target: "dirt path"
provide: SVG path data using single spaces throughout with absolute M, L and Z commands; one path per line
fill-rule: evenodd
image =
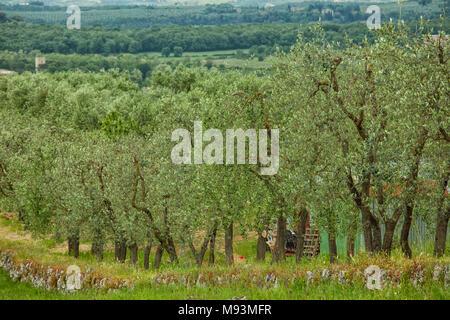
M 32 240 L 31 234 L 28 233 L 24 231 L 18 232 L 11 231 L 9 227 L 4 226 L 0 225 L 0 237 L 3 239 L 11 241 L 29 240 L 33 241 Z
M 0 224 L 0 237 L 3 239 L 11 241 L 30 240 L 32 241 L 31 233 L 30 233 L 26 231 L 13 231 L 12 232 L 11 227 Z M 2 218 L 6 220 L 17 220 L 16 216 L 12 213 L 6 212 L 1 212 L 0 214 L 0 218 Z
M 16 214 L 7 212 L 0 212 L 0 240 L 1 239 L 9 241 L 20 241 L 29 242 L 37 245 L 40 240 L 47 239 L 51 239 L 51 236 L 44 236 L 39 239 L 33 238 L 31 232 L 20 230 L 14 230 L 18 223 L 18 218 Z M 59 253 L 67 253 L 67 245 L 64 241 L 63 243 L 56 243 L 54 247 L 48 248 L 50 252 Z M 224 253 L 224 235 L 220 233 L 216 239 L 215 251 L 220 253 Z M 237 253 L 234 253 L 234 260 L 236 264 L 246 263 L 247 257 L 244 257 Z M 80 244 L 80 252 L 89 252 L 91 248 L 90 244 Z M 196 243 L 201 243 L 203 240 L 204 233 L 198 233 L 195 238 Z M 256 241 L 257 236 L 256 232 L 249 232 L 247 239 L 251 239 Z M 236 244 L 245 239 L 240 235 L 234 235 L 234 243 Z M 1 223 L 1 220 L 13 220 L 12 224 L 8 226 Z M 187 244 L 184 249 L 184 254 L 190 255 L 190 251 Z M 179 245 L 177 248 L 177 254 L 182 254 L 182 250 Z M 114 249 L 109 247 L 106 249 Z M 155 246 L 152 250 L 156 250 Z
M 47 236 L 40 239 L 33 238 L 31 232 L 27 231 L 19 230 L 13 230 L 14 228 L 10 226 L 6 226 L 0 223 L 0 239 L 11 241 L 23 241 L 32 243 L 37 244 L 40 240 L 45 239 L 50 239 L 52 238 Z M 64 243 L 57 243 L 54 247 L 49 249 L 50 252 L 61 253 L 67 253 L 67 247 L 65 241 Z M 12 213 L 6 212 L 0 212 L 0 219 L 9 220 L 15 220 L 17 225 L 18 219 L 16 215 Z M 80 252 L 90 251 L 90 245 L 86 244 L 80 244 Z

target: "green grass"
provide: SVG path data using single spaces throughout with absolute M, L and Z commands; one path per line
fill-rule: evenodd
M 88 251 L 81 251 L 78 259 L 68 256 L 65 242 L 58 242 L 51 238 L 25 239 L 8 239 L 8 232 L 24 234 L 22 224 L 16 220 L 10 220 L 0 217 L 0 225 L 9 229 L 0 236 L 0 248 L 9 248 L 14 250 L 16 257 L 20 260 L 31 259 L 43 264 L 65 267 L 76 263 L 85 272 L 88 267 L 105 276 L 130 279 L 137 285 L 133 291 L 123 289 L 115 292 L 96 291 L 92 290 L 66 295 L 33 287 L 26 283 L 13 282 L 6 273 L 0 269 L 0 299 L 189 299 L 229 299 L 235 296 L 245 296 L 249 299 L 446 299 L 450 299 L 450 291 L 441 283 L 427 282 L 419 288 L 413 287 L 408 280 L 402 282 L 401 287 L 386 289 L 382 291 L 372 291 L 366 288 L 363 283 L 347 284 L 343 285 L 336 281 L 331 282 L 327 281 L 314 285 L 307 285 L 304 279 L 299 279 L 287 286 L 283 284 L 276 288 L 260 288 L 255 282 L 246 287 L 245 274 L 249 271 L 259 274 L 275 271 L 286 279 L 299 270 L 318 270 L 330 268 L 329 256 L 323 253 L 315 258 L 304 258 L 298 266 L 295 262 L 295 257 L 288 257 L 284 263 L 277 265 L 271 265 L 271 254 L 267 252 L 265 261 L 255 261 L 256 241 L 251 237 L 235 241 L 234 250 L 237 261 L 235 266 L 229 267 L 224 265 L 224 255 L 222 251 L 216 252 L 216 265 L 207 266 L 208 252 L 206 253 L 204 265 L 200 268 L 196 266 L 190 252 L 186 247 L 183 254 L 179 255 L 180 263 L 174 266 L 169 263 L 169 257 L 165 253 L 160 270 L 143 270 L 143 250 L 139 251 L 138 266 L 132 266 L 127 262 L 123 264 L 114 261 L 114 255 L 112 247 L 105 251 L 104 260 L 100 262 Z M 340 256 L 337 264 L 344 269 L 363 269 L 372 263 L 383 268 L 402 268 L 417 263 L 432 264 L 434 260 L 444 264 L 449 264 L 450 242 L 444 257 L 437 260 L 432 257 L 432 246 L 421 252 L 414 248 L 415 261 L 405 258 L 400 249 L 396 248 L 392 253 L 390 258 L 366 256 L 362 251 L 349 262 L 345 256 Z M 230 285 L 188 288 L 177 285 L 163 285 L 150 287 L 151 279 L 157 274 L 176 275 L 178 279 L 185 275 L 195 279 L 199 273 L 229 274 L 237 270 L 244 276 L 244 281 L 237 284 Z M 218 232 L 217 249 L 222 245 L 223 232 Z M 89 248 L 89 242 L 81 241 L 85 248 Z
M 221 50 L 217 51 L 189 52 L 183 52 L 182 57 L 174 57 L 172 53 L 169 57 L 163 57 L 160 52 L 153 52 L 138 54 L 147 59 L 156 59 L 160 62 L 166 63 L 171 62 L 182 62 L 186 63 L 191 62 L 191 63 L 200 62 L 204 64 L 208 61 L 212 62 L 213 66 L 219 67 L 222 65 L 226 68 L 235 68 L 251 70 L 268 68 L 269 64 L 267 58 L 263 61 L 258 61 L 258 58 L 241 59 L 236 57 L 237 50 Z M 248 49 L 244 49 L 242 50 L 238 50 L 248 55 Z
M 164 254 L 160 270 L 147 270 L 143 268 L 144 255 L 143 250 L 139 250 L 137 266 L 132 266 L 127 262 L 122 264 L 114 261 L 114 251 L 110 246 L 104 253 L 104 259 L 100 262 L 88 251 L 81 251 L 78 260 L 67 254 L 66 242 L 57 242 L 51 238 L 43 238 L 32 240 L 10 240 L 0 235 L 0 248 L 8 248 L 13 249 L 19 260 L 31 259 L 43 264 L 54 265 L 65 267 L 76 264 L 84 271 L 90 268 L 105 275 L 138 281 L 148 281 L 158 273 L 167 274 L 165 273 L 189 274 L 214 271 L 228 273 L 233 269 L 225 265 L 225 257 L 222 250 L 217 250 L 215 256 L 215 265 L 211 267 L 207 264 L 209 252 L 206 252 L 203 266 L 198 268 L 188 248 L 184 248 L 184 254 L 179 254 L 179 265 L 170 264 L 168 255 Z M 329 268 L 329 254 L 323 253 L 315 258 L 304 258 L 298 266 L 294 256 L 286 257 L 285 263 L 275 266 L 271 265 L 271 253 L 267 252 L 265 261 L 256 261 L 256 239 L 243 239 L 233 242 L 237 268 L 241 268 L 246 264 L 253 270 L 264 272 L 276 269 L 278 271 L 286 274 L 298 269 L 311 270 Z M 389 260 L 381 259 L 375 257 L 369 258 L 361 252 L 353 261 L 349 262 L 345 255 L 341 254 L 338 258 L 338 263 L 346 267 L 369 264 L 375 264 L 379 265 L 388 263 L 402 266 L 410 262 L 402 253 L 400 248 L 396 248 L 392 253 Z M 18 220 L 7 220 L 0 216 L 0 225 L 8 226 L 9 230 L 20 233 L 24 229 Z M 430 246 L 424 251 L 413 247 L 414 256 L 431 261 L 433 248 Z M 219 231 L 217 235 L 216 249 L 223 247 L 223 232 Z M 450 239 L 449 239 L 444 257 L 440 260 L 448 264 L 450 251 Z M 153 248 L 149 261 L 153 262 L 155 249 Z M 89 249 L 90 243 L 83 239 L 82 243 Z
M 7 227 L 12 231 L 16 232 L 23 231 L 23 225 L 18 221 L 14 219 L 5 219 L 4 217 L 0 217 L 0 225 L 6 227 Z
M 313 286 L 307 285 L 305 281 L 298 281 L 288 287 L 283 286 L 267 289 L 239 287 L 211 287 L 187 288 L 183 286 L 173 285 L 154 287 L 144 283 L 137 285 L 134 290 L 100 291 L 88 290 L 72 294 L 62 294 L 55 291 L 48 291 L 40 288 L 36 288 L 27 283 L 13 282 L 5 271 L 0 270 L 0 300 L 76 300 L 80 299 L 87 300 L 101 299 L 116 300 L 132 299 L 141 300 L 173 300 L 186 299 L 205 300 L 212 299 L 225 300 L 244 296 L 250 300 L 268 299 L 311 300 L 359 300 L 363 299 L 372 300 L 383 299 L 404 300 L 449 299 L 449 293 L 445 287 L 434 284 L 428 284 L 419 288 L 406 284 L 400 288 L 387 288 L 380 291 L 367 289 L 363 284 L 345 285 L 335 282 L 327 282 Z

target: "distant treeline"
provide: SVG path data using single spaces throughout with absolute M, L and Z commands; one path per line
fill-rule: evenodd
M 46 64 L 41 65 L 39 70 L 52 73 L 56 72 L 80 70 L 86 72 L 99 72 L 103 69 L 108 70 L 113 69 L 117 69 L 121 71 L 127 71 L 136 78 L 137 82 L 141 82 L 148 76 L 150 76 L 152 71 L 160 62 L 156 59 L 150 59 L 142 54 L 137 55 L 125 54 L 117 56 L 87 55 L 83 55 L 73 54 L 69 55 L 55 54 L 47 54 Z M 38 52 L 32 52 L 27 54 L 19 52 L 0 51 L 0 69 L 6 69 L 21 73 L 28 71 L 33 72 L 35 69 L 35 56 L 39 54 Z M 132 73 L 139 69 L 139 73 Z
M 308 29 L 308 24 L 259 24 L 216 26 L 170 26 L 164 27 L 154 26 L 150 28 L 137 30 L 129 29 L 109 29 L 98 26 L 85 27 L 80 30 L 70 30 L 60 25 L 33 25 L 20 22 L 6 22 L 0 24 L 0 50 L 29 52 L 36 49 L 43 53 L 82 54 L 106 54 L 153 52 L 159 52 L 164 48 L 180 47 L 185 51 L 204 51 L 244 49 L 257 45 L 274 46 L 289 46 L 295 43 L 299 32 L 303 32 L 306 39 L 310 39 L 314 36 Z M 370 40 L 374 38 L 374 32 L 368 29 L 362 22 L 342 25 L 334 24 L 323 24 L 325 36 L 328 40 L 344 42 L 346 36 L 358 43 L 366 37 Z M 427 29 L 436 31 L 441 21 L 429 22 Z M 416 22 L 410 22 L 411 29 L 415 29 Z
M 138 28 L 147 28 L 153 25 L 214 25 L 260 23 L 300 23 L 321 21 L 333 23 L 348 23 L 366 20 L 369 14 L 364 12 L 371 3 L 347 3 L 302 2 L 296 3 L 284 4 L 269 8 L 254 6 L 239 7 L 228 4 L 197 6 L 176 6 L 164 7 L 142 6 L 101 6 L 81 7 L 82 17 L 82 25 L 101 25 L 105 27 Z M 27 6 L 21 5 L 0 5 L 0 11 L 4 11 L 9 15 L 21 15 L 26 22 L 36 24 L 60 24 L 64 25 L 67 18 L 66 7 L 52 6 L 46 6 L 39 2 L 34 2 Z M 406 21 L 411 20 L 418 20 L 421 16 L 425 19 L 434 19 L 439 17 L 442 8 L 448 8 L 448 1 L 436 0 L 432 2 L 428 0 L 408 1 L 403 5 L 401 18 Z M 400 12 L 399 7 L 394 4 L 380 4 L 382 21 L 397 20 Z M 418 4 L 422 1 L 423 5 Z
M 204 59 L 198 59 L 187 57 L 172 59 L 160 59 L 164 55 L 149 53 L 108 55 L 108 56 L 96 54 L 59 54 L 57 53 L 45 54 L 46 59 L 46 63 L 39 67 L 39 71 L 46 71 L 52 73 L 66 71 L 73 71 L 80 70 L 86 72 L 100 72 L 102 69 L 107 70 L 116 69 L 129 72 L 131 79 L 142 85 L 148 84 L 147 80 L 151 79 L 152 72 L 156 69 L 160 67 L 164 68 L 168 66 L 175 68 L 181 64 L 187 67 L 199 67 L 203 66 L 209 69 L 214 66 L 221 70 L 226 68 L 233 69 L 238 69 L 244 72 L 254 70 L 254 68 L 250 67 L 245 64 L 241 65 L 226 66 L 218 61 L 214 62 L 213 59 L 225 59 L 232 58 L 246 61 L 250 58 L 255 57 L 261 62 L 267 57 L 274 54 L 276 48 L 267 46 L 254 46 L 247 50 L 240 50 L 223 52 L 219 51 Z M 34 72 L 35 68 L 35 57 L 41 54 L 37 51 L 32 51 L 28 53 L 5 51 L 0 51 L 0 69 L 12 70 L 18 73 L 30 72 Z M 277 49 L 286 53 L 290 51 L 290 47 L 280 47 Z
M 27 52 L 38 50 L 44 53 L 59 53 L 68 54 L 72 53 L 85 54 L 89 53 L 104 54 L 151 52 L 159 52 L 166 47 L 173 48 L 177 46 L 182 47 L 184 51 L 205 51 L 243 49 L 256 45 L 269 45 L 289 46 L 295 43 L 299 31 L 304 30 L 307 38 L 312 36 L 306 29 L 306 25 L 292 24 L 261 24 L 218 26 L 172 26 L 164 27 L 154 26 L 150 28 L 137 30 L 129 29 L 124 30 L 103 28 L 98 26 L 81 28 L 81 30 L 69 30 L 65 26 L 55 25 L 34 25 L 18 22 L 0 24 L 0 50 L 16 51 L 21 50 Z M 371 37 L 370 32 L 364 24 L 359 23 L 344 25 L 324 25 L 326 37 L 331 40 L 343 41 L 346 33 L 352 39 L 360 41 L 366 36 Z

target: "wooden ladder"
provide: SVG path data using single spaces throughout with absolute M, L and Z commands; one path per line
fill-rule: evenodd
M 320 236 L 319 231 L 318 229 L 306 228 L 305 234 L 304 237 L 304 255 L 309 257 L 313 257 L 317 256 L 320 252 Z

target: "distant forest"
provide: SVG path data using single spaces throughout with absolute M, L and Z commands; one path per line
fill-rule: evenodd
M 273 7 L 255 6 L 239 6 L 228 4 L 197 6 L 179 6 L 155 7 L 150 5 L 144 6 L 97 6 L 81 7 L 83 26 L 91 26 L 100 25 L 105 27 L 138 28 L 147 28 L 153 25 L 168 25 L 172 24 L 184 26 L 191 25 L 216 25 L 262 23 L 303 23 L 320 21 L 334 23 L 364 22 L 370 14 L 364 12 L 371 3 L 363 3 L 359 2 L 347 3 L 321 2 L 302 2 L 277 5 Z M 0 5 L 0 10 L 10 16 L 21 16 L 25 22 L 36 24 L 65 24 L 67 18 L 66 7 L 56 6 L 47 6 L 42 2 L 30 2 L 30 5 Z M 434 19 L 439 18 L 443 8 L 448 12 L 450 0 L 417 0 L 402 2 L 401 19 L 405 20 Z M 382 21 L 398 20 L 400 13 L 400 7 L 395 3 L 380 3 Z
M 104 54 L 151 52 L 160 51 L 166 47 L 173 48 L 177 46 L 182 47 L 184 51 L 206 51 L 248 48 L 254 45 L 270 45 L 289 46 L 296 42 L 299 30 L 306 29 L 305 25 L 293 24 L 259 24 L 245 25 L 185 27 L 181 26 L 174 26 L 164 27 L 154 26 L 148 29 L 132 30 L 107 29 L 102 27 L 87 27 L 80 30 L 69 30 L 65 26 L 33 25 L 20 22 L 7 22 L 0 24 L 0 50 L 20 51 L 28 52 L 34 50 L 38 50 L 44 53 L 59 53 L 68 54 L 72 53 L 85 54 L 89 53 Z M 360 41 L 366 36 L 371 37 L 371 33 L 366 26 L 360 23 L 344 25 L 325 25 L 326 37 L 331 40 L 343 41 L 346 35 L 356 41 Z M 306 31 L 305 37 L 309 36 Z
M 153 52 L 158 52 L 167 47 L 171 49 L 179 46 L 185 51 L 206 51 L 240 49 L 263 45 L 268 46 L 289 46 L 295 43 L 300 30 L 306 39 L 313 37 L 307 30 L 308 24 L 259 24 L 216 26 L 170 26 L 164 27 L 154 26 L 150 28 L 137 30 L 129 29 L 122 30 L 118 28 L 110 29 L 99 26 L 86 27 L 79 30 L 70 30 L 60 25 L 33 25 L 18 21 L 6 21 L 0 24 L 0 50 L 29 52 L 33 50 L 38 50 L 43 53 L 82 54 L 107 54 Z M 344 42 L 347 36 L 357 43 L 366 38 L 370 41 L 374 37 L 374 32 L 367 29 L 364 23 L 340 24 L 324 24 L 325 37 L 329 40 Z M 437 20 L 428 24 L 425 30 L 435 32 L 439 28 L 448 33 L 448 24 L 441 27 L 442 21 Z M 413 31 L 419 22 L 410 22 Z

